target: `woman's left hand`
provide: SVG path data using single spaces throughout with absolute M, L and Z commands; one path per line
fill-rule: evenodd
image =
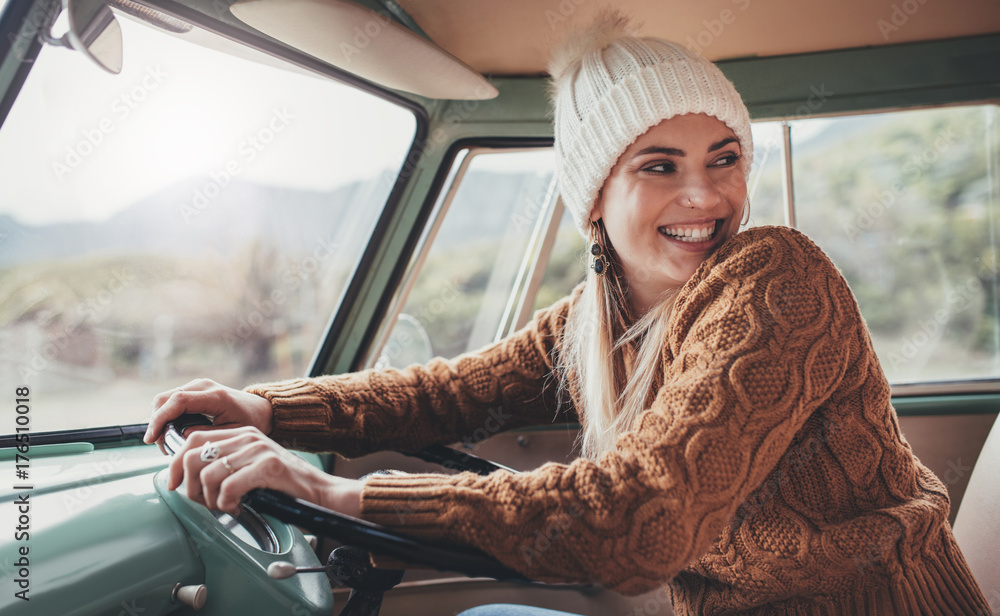
M 184 483 L 188 497 L 212 510 L 219 510 L 234 514 L 239 511 L 240 498 L 253 488 L 272 488 L 287 494 L 357 518 L 360 513 L 360 498 L 363 482 L 329 475 L 280 446 L 255 428 L 243 427 L 229 430 L 199 431 L 190 433 L 183 448 L 175 455 L 170 465 L 168 487 L 173 491 Z

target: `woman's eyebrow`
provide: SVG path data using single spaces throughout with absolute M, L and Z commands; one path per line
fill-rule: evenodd
M 659 146 L 649 146 L 633 154 L 632 158 L 634 158 L 649 154 L 659 154 L 682 157 L 687 155 L 684 151 L 676 148 L 671 148 Z
M 635 158 L 649 154 L 658 154 L 682 157 L 687 155 L 682 149 L 659 146 L 649 146 L 633 154 L 631 158 Z M 731 143 L 739 143 L 738 139 L 734 137 L 727 137 L 709 146 L 707 152 L 713 152 Z
M 708 148 L 708 152 L 712 152 L 717 150 L 731 143 L 739 143 L 738 139 L 734 137 L 728 137 L 717 142 L 713 144 Z

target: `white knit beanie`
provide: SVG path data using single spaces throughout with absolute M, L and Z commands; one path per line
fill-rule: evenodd
M 662 121 L 678 115 L 700 113 L 716 117 L 732 130 L 740 142 L 745 173 L 749 174 L 753 153 L 753 148 L 748 110 L 732 84 L 715 65 L 680 45 L 654 38 L 638 38 L 629 34 L 627 20 L 617 13 L 603 17 L 584 34 L 569 39 L 563 47 L 555 52 L 548 68 L 552 77 L 551 94 L 555 110 L 554 128 L 558 179 L 561 196 L 583 235 L 588 236 L 590 215 L 599 191 L 619 157 L 637 138 Z

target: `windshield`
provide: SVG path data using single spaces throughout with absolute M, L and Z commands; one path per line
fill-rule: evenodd
M 29 386 L 34 400 L 33 429 L 39 431 L 145 422 L 153 394 L 204 375 L 234 386 L 303 375 L 378 218 L 415 133 L 415 117 L 408 110 L 336 82 L 304 72 L 247 49 L 240 58 L 182 40 L 201 37 L 215 46 L 229 43 L 198 29 L 176 37 L 118 14 L 124 38 L 124 66 L 120 75 L 108 75 L 76 51 L 45 46 L 0 132 L 0 381 L 8 388 Z

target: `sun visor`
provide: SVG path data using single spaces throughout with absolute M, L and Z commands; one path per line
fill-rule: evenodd
M 287 45 L 379 85 L 436 99 L 481 100 L 495 98 L 498 94 L 496 88 L 479 73 L 429 40 L 400 25 L 391 19 L 388 13 L 379 13 L 349 1 L 341 0 L 242 0 L 229 7 L 234 16 L 255 29 Z

